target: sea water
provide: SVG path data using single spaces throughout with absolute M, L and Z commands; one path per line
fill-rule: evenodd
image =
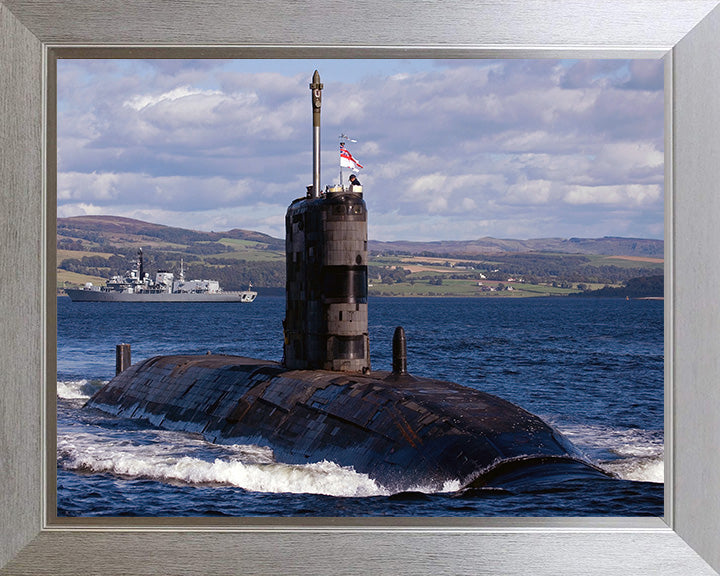
M 409 373 L 455 382 L 503 397 L 539 416 L 565 434 L 589 459 L 617 477 L 617 481 L 589 480 L 506 489 L 462 490 L 458 482 L 449 482 L 438 492 L 422 485 L 396 495 L 363 473 L 326 461 L 297 466 L 277 462 L 270 447 L 253 445 L 215 445 L 196 435 L 159 429 L 146 422 L 117 418 L 83 406 L 90 395 L 115 375 L 115 344 L 130 343 L 134 362 L 159 354 L 214 352 L 274 360 L 282 359 L 284 298 L 260 295 L 254 303 L 73 303 L 66 297 L 58 297 L 57 450 L 58 516 L 663 516 L 663 302 L 651 300 L 548 298 L 369 298 L 369 321 L 372 369 L 391 370 L 391 338 L 396 325 L 406 328 Z

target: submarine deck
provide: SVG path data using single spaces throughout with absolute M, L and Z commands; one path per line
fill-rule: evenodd
M 161 427 L 199 433 L 211 441 L 223 443 L 253 443 L 271 446 L 278 461 L 303 464 L 327 459 L 365 473 L 391 490 L 406 490 L 419 486 L 441 487 L 449 480 L 479 486 L 492 478 L 495 483 L 505 468 L 514 475 L 522 464 L 547 468 L 548 464 L 565 464 L 564 469 L 583 475 L 603 475 L 598 469 L 583 461 L 570 442 L 535 415 L 501 398 L 451 382 L 380 372 L 367 374 L 285 369 L 280 363 L 236 356 L 217 355 L 152 357 L 120 373 L 87 403 L 91 406 L 125 417 L 143 418 Z

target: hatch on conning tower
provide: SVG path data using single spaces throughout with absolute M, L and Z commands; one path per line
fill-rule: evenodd
M 286 214 L 286 316 L 284 322 L 284 365 L 291 369 L 318 369 L 353 372 L 366 372 L 370 370 L 367 292 L 367 211 L 360 187 L 351 187 L 349 191 L 341 187 L 329 188 L 323 193 L 320 188 L 319 146 L 320 110 L 322 85 L 316 70 L 311 88 L 313 112 L 313 185 L 308 187 L 308 196 L 293 201 Z

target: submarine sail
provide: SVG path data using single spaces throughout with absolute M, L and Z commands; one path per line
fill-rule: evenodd
M 313 184 L 306 197 L 293 201 L 286 214 L 286 317 L 284 323 L 284 366 L 295 369 L 317 369 L 356 372 L 370 371 L 367 293 L 367 211 L 360 186 L 350 186 L 347 191 L 342 185 L 328 188 L 323 194 L 320 189 L 320 121 L 322 84 L 316 69 L 311 85 L 313 120 Z
M 501 398 L 455 383 L 412 375 L 408 372 L 404 330 L 398 329 L 393 340 L 392 372 L 371 370 L 368 330 L 367 261 L 367 209 L 360 186 L 320 188 L 319 144 L 322 83 L 316 70 L 310 85 L 313 110 L 313 181 L 305 196 L 292 201 L 286 215 L 286 314 L 283 324 L 284 342 L 282 362 L 225 355 L 175 355 L 151 357 L 122 370 L 88 401 L 88 405 L 120 416 L 145 419 L 160 427 L 198 433 L 216 443 L 251 443 L 271 447 L 278 462 L 309 463 L 328 460 L 364 473 L 389 490 L 402 491 L 422 486 L 440 491 L 449 485 L 476 487 L 538 481 L 543 482 L 608 475 L 583 458 L 567 439 L 537 416 Z

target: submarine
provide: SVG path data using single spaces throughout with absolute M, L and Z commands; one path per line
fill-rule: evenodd
M 367 209 L 361 186 L 330 186 L 320 189 L 320 116 L 323 85 L 316 70 L 310 85 L 313 119 L 313 182 L 304 196 L 292 201 L 286 213 L 286 310 L 283 322 L 284 344 L 281 362 L 220 354 L 154 356 L 131 365 L 129 344 L 117 345 L 116 376 L 91 397 L 86 405 L 121 417 L 147 420 L 158 427 L 200 434 L 212 443 L 255 444 L 272 448 L 275 460 L 293 465 L 327 461 L 361 472 L 392 493 L 419 490 L 443 491 L 559 482 L 612 477 L 584 457 L 567 438 L 536 415 L 504 399 L 460 384 L 408 373 L 406 336 L 403 327 L 397 327 L 392 339 L 392 370 L 371 370 L 368 324 L 368 282 Z

